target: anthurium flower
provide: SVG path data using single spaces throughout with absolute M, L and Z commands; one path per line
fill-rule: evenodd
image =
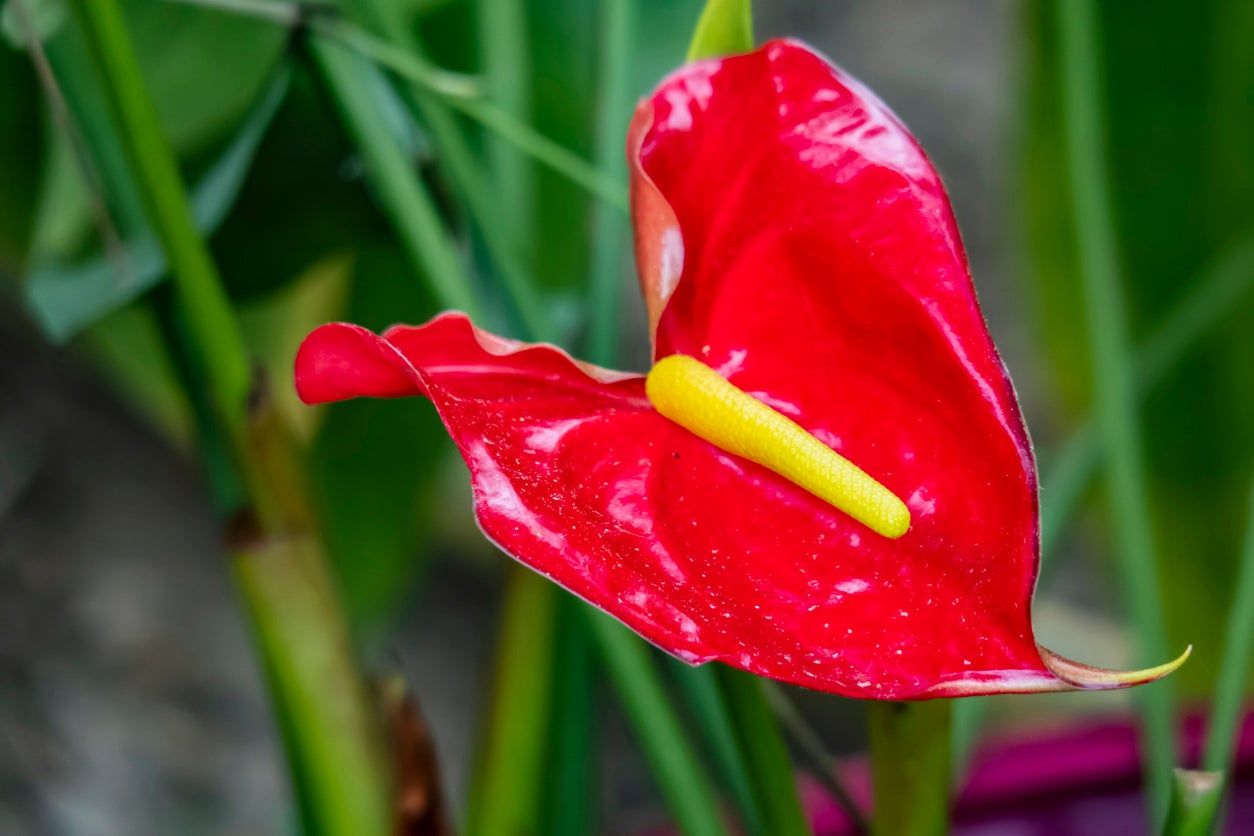
M 1034 459 L 1013 389 L 981 316 L 953 215 L 938 174 L 902 123 L 868 90 L 798 42 L 774 41 L 749 54 L 688 64 L 666 80 L 638 107 L 628 138 L 637 262 L 652 333 L 654 368 L 648 376 L 582 364 L 554 346 L 521 344 L 479 330 L 461 313 L 445 313 L 418 327 L 397 326 L 378 336 L 350 324 L 324 325 L 307 338 L 295 363 L 298 392 L 310 404 L 361 396 L 424 396 L 433 403 L 471 471 L 476 517 L 485 534 L 508 553 L 689 663 L 719 661 L 768 677 L 855 697 L 896 699 L 1128 686 L 1163 676 L 1181 662 L 1123 674 L 1081 665 L 1037 646 L 1029 613 L 1039 556 L 1037 482 Z

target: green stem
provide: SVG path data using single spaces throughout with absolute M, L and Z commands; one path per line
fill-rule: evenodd
M 871 831 L 872 836 L 935 836 L 948 832 L 951 711 L 952 700 L 942 700 L 924 702 L 872 702 L 868 704 L 872 769 L 875 797 Z
M 352 654 L 347 629 L 328 577 L 320 544 L 306 534 L 310 525 L 287 436 L 263 394 L 254 387 L 248 353 L 208 248 L 197 230 L 173 152 L 166 141 L 137 64 L 117 0 L 78 0 L 74 8 L 94 57 L 114 121 L 150 222 L 166 251 L 179 320 L 195 373 L 205 381 L 205 394 L 212 407 L 214 432 L 229 440 L 233 465 L 240 470 L 250 506 L 231 536 L 236 583 L 251 620 L 285 740 L 293 781 L 310 829 L 332 836 L 388 833 L 391 828 L 390 785 L 379 732 Z
M 1231 774 L 1236 733 L 1241 715 L 1244 692 L 1254 648 L 1254 490 L 1252 490 L 1246 534 L 1239 562 L 1235 593 L 1229 613 L 1222 659 L 1210 716 L 1201 767 L 1206 770 Z
M 460 310 L 480 319 L 482 314 L 461 259 L 451 243 L 432 199 L 403 150 L 389 131 L 386 120 L 372 97 L 363 92 L 369 85 L 362 82 L 363 74 L 374 70 L 364 59 L 344 46 L 319 35 L 309 38 L 309 47 L 365 162 L 370 184 L 403 247 L 418 273 L 425 278 L 441 306 Z
M 1219 772 L 1196 771 L 1176 769 L 1173 775 L 1172 790 L 1169 809 L 1163 831 L 1164 836 L 1212 836 L 1223 793 L 1224 775 Z
M 550 722 L 554 629 L 558 591 L 546 579 L 520 567 L 511 570 L 501 616 L 489 714 L 483 730 L 483 747 L 473 774 L 465 836 L 491 836 L 537 832 L 541 809 L 545 747 Z
M 688 740 L 683 727 L 668 700 L 646 646 L 628 630 L 608 616 L 591 608 L 585 608 L 594 637 L 600 649 L 621 702 L 658 784 L 681 830 L 688 836 L 727 836 L 716 796 Z
M 233 577 L 247 606 L 270 689 L 279 701 L 284 737 L 293 765 L 292 776 L 306 819 L 306 832 L 328 834 L 387 834 L 391 832 L 390 783 L 378 718 L 373 714 L 364 685 L 352 662 L 351 643 L 318 542 L 308 537 L 270 538 L 240 542 L 233 551 Z
M 1098 29 L 1092 0 L 1059 0 L 1057 6 L 1061 34 L 1062 80 L 1071 186 L 1082 275 L 1094 386 L 1093 398 L 1098 432 L 1108 456 L 1108 482 L 1113 508 L 1116 552 L 1138 645 L 1138 664 L 1154 665 L 1169 657 L 1159 587 L 1135 397 L 1135 372 L 1121 290 L 1115 231 L 1108 191 L 1111 177 L 1106 169 L 1101 100 L 1102 79 L 1098 63 Z M 1170 792 L 1171 772 L 1176 760 L 1171 682 L 1162 681 L 1138 688 L 1145 744 L 1147 780 L 1153 822 L 1164 821 Z
M 768 833 L 778 836 L 806 836 L 810 830 L 797 793 L 795 770 L 769 704 L 765 698 L 760 680 L 751 674 L 723 666 L 718 673 L 729 704 L 745 760 L 750 768 L 754 792 L 764 816 Z

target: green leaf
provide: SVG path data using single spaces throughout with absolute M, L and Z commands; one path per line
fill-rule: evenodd
M 99 255 L 81 263 L 69 265 L 52 263 L 35 266 L 27 278 L 25 289 L 28 307 L 47 337 L 54 342 L 64 342 L 88 325 L 131 301 L 152 287 L 166 275 L 166 262 L 159 243 L 150 231 L 145 231 L 126 243 L 124 250 L 116 260 L 110 255 Z M 253 158 L 288 89 L 291 72 L 283 66 L 275 74 L 234 138 L 198 183 L 191 197 L 193 215 L 203 235 L 211 235 L 230 211 L 247 175 Z
M 689 61 L 747 52 L 754 48 L 751 4 L 750 0 L 708 0 L 698 21 L 687 55 Z
M 309 467 L 317 512 L 351 621 L 367 635 L 384 626 L 416 584 L 424 565 L 426 520 L 419 511 L 436 481 L 433 475 L 448 448 L 446 434 L 434 410 L 421 399 L 373 400 L 361 399 L 303 411 L 323 414 L 309 452 Z M 353 257 L 349 307 L 323 320 L 342 317 L 377 330 L 398 321 L 420 321 L 430 313 L 430 300 L 407 274 L 405 258 L 394 245 L 362 247 Z M 290 362 L 278 384 L 291 392 Z M 295 349 L 294 341 L 283 354 Z M 301 329 L 294 325 L 293 336 Z
M 270 23 L 181 3 L 129 0 L 124 9 L 143 74 L 149 86 L 168 140 L 182 156 L 203 150 L 223 138 L 244 116 L 267 83 L 287 43 L 288 31 Z

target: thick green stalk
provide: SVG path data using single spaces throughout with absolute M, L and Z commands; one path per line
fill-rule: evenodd
M 1231 775 L 1236 732 L 1241 716 L 1243 696 L 1254 649 L 1254 491 L 1252 491 L 1246 533 L 1239 561 L 1236 588 L 1228 617 L 1223 654 L 1215 690 L 1202 760 L 1202 769 Z
M 1223 773 L 1175 769 L 1173 777 L 1171 799 L 1163 831 L 1164 836 L 1212 836 L 1223 793 L 1224 777 Z
M 401 243 L 419 275 L 423 276 L 443 307 L 462 310 L 478 318 L 481 313 L 462 260 L 450 241 L 433 201 L 408 157 L 388 129 L 388 124 L 372 97 L 364 92 L 363 73 L 370 69 L 365 59 L 340 44 L 322 36 L 314 35 L 309 40 L 309 47 L 338 106 L 342 116 L 364 159 L 370 184 Z
M 318 541 L 296 534 L 291 538 L 264 536 L 254 541 L 244 539 L 235 544 L 232 564 L 234 580 L 248 609 L 270 690 L 280 704 L 280 722 L 292 765 L 292 777 L 306 820 L 306 833 L 385 836 L 391 832 L 391 778 L 387 769 L 379 722 L 370 706 L 369 697 L 352 660 L 351 642 Z
M 872 836 L 935 836 L 948 832 L 951 752 L 950 748 L 951 700 L 942 699 L 925 702 L 868 702 L 872 773 L 875 795 L 871 829 Z
M 631 111 L 630 71 L 635 32 L 635 0 L 606 0 L 600 6 L 598 126 L 596 157 L 597 167 L 607 176 L 619 181 L 625 178 L 624 143 Z M 618 342 L 620 313 L 617 303 L 626 231 L 620 215 L 602 202 L 594 206 L 592 276 L 589 298 L 588 347 L 590 361 L 604 365 L 613 362 Z
M 770 706 L 763 693 L 762 684 L 755 675 L 723 666 L 719 671 L 722 688 L 729 704 L 745 761 L 750 767 L 753 789 L 766 823 L 766 831 L 774 836 L 806 836 L 810 830 L 797 793 L 796 772 Z
M 205 382 L 218 434 L 230 440 L 235 465 L 244 473 L 250 507 L 230 533 L 237 586 L 249 612 L 288 751 L 294 783 L 310 828 L 327 835 L 386 834 L 391 828 L 390 788 L 379 731 L 352 656 L 347 630 L 328 577 L 320 545 L 307 534 L 309 523 L 286 435 L 253 382 L 247 350 L 205 242 L 197 232 L 175 157 L 164 137 L 136 61 L 117 0 L 78 0 L 74 8 L 91 47 L 112 114 L 151 224 L 165 250 L 190 362 Z
M 1093 397 L 1098 432 L 1108 456 L 1108 483 L 1113 509 L 1116 552 L 1138 648 L 1137 664 L 1152 665 L 1169 658 L 1159 587 L 1135 397 L 1135 372 L 1122 293 L 1102 123 L 1102 78 L 1098 63 L 1099 34 L 1092 0 L 1059 0 L 1062 86 L 1071 189 L 1081 267 L 1094 386 Z M 1146 756 L 1146 766 L 1152 821 L 1163 822 L 1170 794 L 1171 772 L 1176 762 L 1173 701 L 1170 681 L 1162 681 L 1138 688 Z
M 629 631 L 610 617 L 590 608 L 585 608 L 589 623 L 621 702 L 658 784 L 682 832 L 690 836 L 726 836 L 727 832 L 720 813 L 717 797 L 689 743 L 683 727 L 668 700 L 646 646 Z
M 557 597 L 549 581 L 525 569 L 512 569 L 502 610 L 494 673 L 492 699 L 483 732 L 484 743 L 474 772 L 465 836 L 491 836 L 537 832 L 542 805 L 542 788 L 546 779 L 543 765 L 551 711 L 553 642 Z

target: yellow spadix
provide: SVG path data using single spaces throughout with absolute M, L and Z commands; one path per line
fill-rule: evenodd
M 710 367 L 687 355 L 671 355 L 657 362 L 646 378 L 647 398 L 662 415 L 719 448 L 762 465 L 841 510 L 887 538 L 899 538 L 910 528 L 910 513 L 904 502 L 872 477 L 775 409 L 734 386 Z

